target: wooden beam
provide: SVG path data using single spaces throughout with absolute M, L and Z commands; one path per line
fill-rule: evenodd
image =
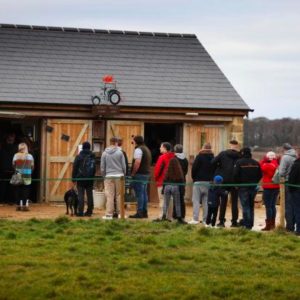
M 132 120 L 153 121 L 162 121 L 175 122 L 173 121 L 181 122 L 185 121 L 183 122 L 189 121 L 187 122 L 208 121 L 217 121 L 230 122 L 234 119 L 233 118 L 229 116 L 205 116 L 201 115 L 195 116 L 190 116 L 175 114 L 170 114 L 166 115 L 162 114 L 129 114 L 121 113 L 115 116 L 106 117 L 105 119 L 114 120 Z

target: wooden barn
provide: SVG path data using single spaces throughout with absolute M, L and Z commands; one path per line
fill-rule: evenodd
M 161 141 L 183 144 L 185 152 L 191 163 L 204 142 L 210 142 L 215 153 L 226 148 L 229 140 L 234 138 L 243 143 L 243 118 L 250 110 L 194 34 L 176 34 L 53 27 L 1 24 L 0 29 L 0 132 L 2 138 L 9 128 L 13 128 L 31 142 L 36 162 L 35 176 L 42 181 L 35 183 L 35 200 L 40 201 L 62 201 L 64 192 L 70 185 L 72 163 L 81 143 L 86 140 L 91 141 L 94 151 L 100 155 L 112 135 L 121 136 L 124 141 L 124 149 L 131 160 L 133 152 L 132 137 L 136 135 L 143 135 L 155 159 Z M 101 92 L 102 79 L 105 74 L 113 74 L 122 98 L 121 102 L 115 107 L 109 104 L 93 105 L 91 97 Z

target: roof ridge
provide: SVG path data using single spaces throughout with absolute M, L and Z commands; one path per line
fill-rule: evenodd
M 49 26 L 33 25 L 11 24 L 6 24 L 0 23 L 0 28 L 9 29 L 33 30 L 40 31 L 49 31 L 72 32 L 82 33 L 107 34 L 115 34 L 126 35 L 149 36 L 157 37 L 176 38 L 197 38 L 195 34 L 172 33 L 156 32 L 133 31 L 121 30 L 109 30 L 99 29 L 81 28 L 71 27 Z

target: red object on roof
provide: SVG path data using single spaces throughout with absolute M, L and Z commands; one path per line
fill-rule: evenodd
M 114 79 L 113 75 L 104 75 L 102 79 L 104 83 L 111 83 L 115 80 Z

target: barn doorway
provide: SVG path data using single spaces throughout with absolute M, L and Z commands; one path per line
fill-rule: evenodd
M 152 155 L 152 164 L 155 164 L 160 154 L 160 150 L 159 150 L 161 142 L 170 142 L 173 146 L 178 143 L 182 144 L 183 140 L 183 127 L 182 123 L 172 123 L 174 124 L 166 123 L 145 123 L 144 127 L 144 131 L 145 143 L 151 151 Z
M 25 119 L 16 119 L 0 118 L 0 179 L 0 203 L 5 203 L 12 204 L 16 203 L 13 187 L 9 184 L 8 180 L 11 176 L 11 168 L 13 155 L 17 151 L 19 143 L 24 142 L 28 145 L 29 152 L 33 155 L 35 167 L 32 176 L 33 180 L 39 178 L 40 174 L 40 135 L 41 121 L 38 119 L 23 118 Z M 39 182 L 34 180 L 31 185 L 30 200 L 33 202 L 38 202 Z

